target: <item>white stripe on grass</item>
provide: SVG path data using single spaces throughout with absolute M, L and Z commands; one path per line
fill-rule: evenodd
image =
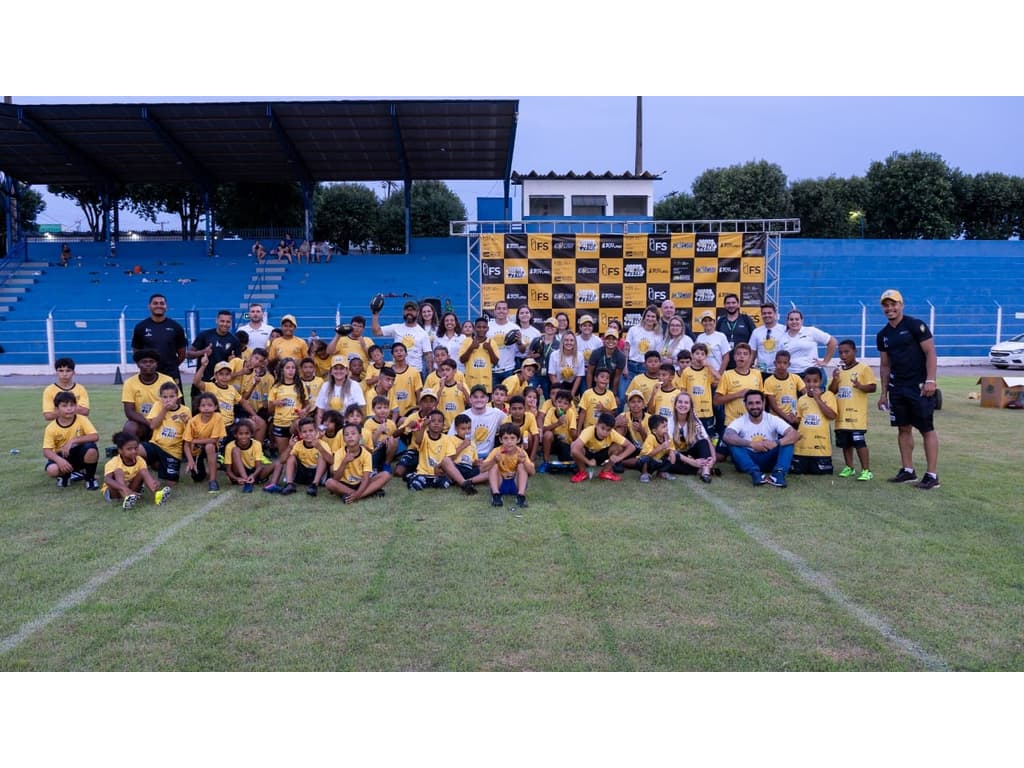
M 51 610 L 22 625 L 17 632 L 0 640 L 0 654 L 8 653 L 16 648 L 29 638 L 85 601 L 107 583 L 140 561 L 149 557 L 161 546 L 187 526 L 203 517 L 228 500 L 231 494 L 220 494 L 198 510 L 180 519 L 156 535 L 151 541 L 129 557 L 97 574 L 78 589 L 63 596 Z
M 826 575 L 812 568 L 799 556 L 773 541 L 767 532 L 745 520 L 742 515 L 721 499 L 707 492 L 701 486 L 690 486 L 693 490 L 739 526 L 741 530 L 761 546 L 790 564 L 801 579 L 866 627 L 879 633 L 882 637 L 928 669 L 935 671 L 949 671 L 949 666 L 944 660 L 930 653 L 913 641 L 900 635 L 889 623 L 871 611 L 855 602 L 838 589 Z

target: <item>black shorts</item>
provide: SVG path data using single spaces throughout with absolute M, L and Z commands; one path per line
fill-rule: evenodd
M 849 447 L 858 448 L 866 447 L 866 430 L 845 430 L 837 429 L 835 432 L 835 438 L 836 446 L 840 448 L 845 448 Z
M 293 483 L 300 484 L 311 485 L 314 480 L 316 469 L 315 467 L 309 467 L 297 462 L 295 472 L 295 476 L 292 480 Z
M 829 475 L 833 474 L 833 466 L 831 456 L 814 457 L 806 456 L 794 456 L 791 464 L 790 471 L 791 474 L 813 475 Z
M 81 443 L 71 448 L 66 459 L 71 465 L 73 470 L 84 470 L 86 466 L 85 457 L 86 452 L 90 449 L 97 449 L 96 443 Z M 48 459 L 45 466 L 57 463 Z
M 414 449 L 409 449 L 402 453 L 398 458 L 396 462 L 397 465 L 405 467 L 409 471 L 415 470 L 418 465 L 418 451 Z
M 473 465 L 461 463 L 457 463 L 455 466 L 464 479 L 468 480 L 476 477 L 480 474 L 480 470 L 477 465 Z
M 176 482 L 179 480 L 181 459 L 173 457 L 156 444 L 151 442 L 146 442 L 142 444 L 145 451 L 147 464 L 152 468 L 156 468 L 159 478 Z
M 923 433 L 934 431 L 933 417 L 936 401 L 935 397 L 924 397 L 917 386 L 893 388 L 889 392 L 890 425 L 896 427 L 909 425 Z
M 552 458 L 564 463 L 573 461 L 571 453 L 571 444 L 567 442 L 557 435 L 553 435 L 551 450 Z
M 610 454 L 609 448 L 603 448 L 595 452 L 584 447 L 584 454 L 585 458 L 594 460 L 598 466 L 602 465 L 609 460 Z
M 289 439 L 292 435 L 291 426 L 283 426 L 273 425 L 272 428 L 271 433 L 274 438 Z

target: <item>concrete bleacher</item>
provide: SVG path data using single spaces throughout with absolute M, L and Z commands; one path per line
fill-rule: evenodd
M 1024 243 L 1017 241 L 898 241 L 783 239 L 780 275 L 780 316 L 794 304 L 804 313 L 805 324 L 819 327 L 840 339 L 849 337 L 861 344 L 863 302 L 867 317 L 866 340 L 870 355 L 874 357 L 874 338 L 882 319 L 878 304 L 879 295 L 888 288 L 898 288 L 904 296 L 906 313 L 928 321 L 934 306 L 933 332 L 939 357 L 985 357 L 996 339 L 997 307 L 1003 306 L 1001 338 L 1024 331 L 1024 320 L 1015 320 L 1014 313 L 1024 311 Z

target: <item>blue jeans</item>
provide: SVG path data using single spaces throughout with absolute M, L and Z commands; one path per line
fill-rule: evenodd
M 746 447 L 736 446 L 730 446 L 730 451 L 733 462 L 739 471 L 747 474 L 759 471 L 763 473 L 769 473 L 776 470 L 780 470 L 784 473 L 788 473 L 792 462 L 794 451 L 793 444 L 792 445 L 778 446 L 767 452 L 755 452 Z

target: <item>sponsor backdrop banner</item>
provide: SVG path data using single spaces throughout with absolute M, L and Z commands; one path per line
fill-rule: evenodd
M 725 294 L 735 293 L 748 313 L 759 318 L 759 308 L 765 296 L 765 266 L 767 237 L 764 233 L 688 234 L 655 235 L 519 234 L 481 236 L 481 291 L 483 310 L 491 312 L 497 300 L 506 299 L 511 310 L 528 304 L 538 321 L 565 310 L 574 328 L 578 313 L 596 316 L 601 331 L 613 317 L 629 327 L 638 322 L 645 307 L 671 299 L 691 330 L 694 317 L 705 308 L 715 311 L 723 306 Z

